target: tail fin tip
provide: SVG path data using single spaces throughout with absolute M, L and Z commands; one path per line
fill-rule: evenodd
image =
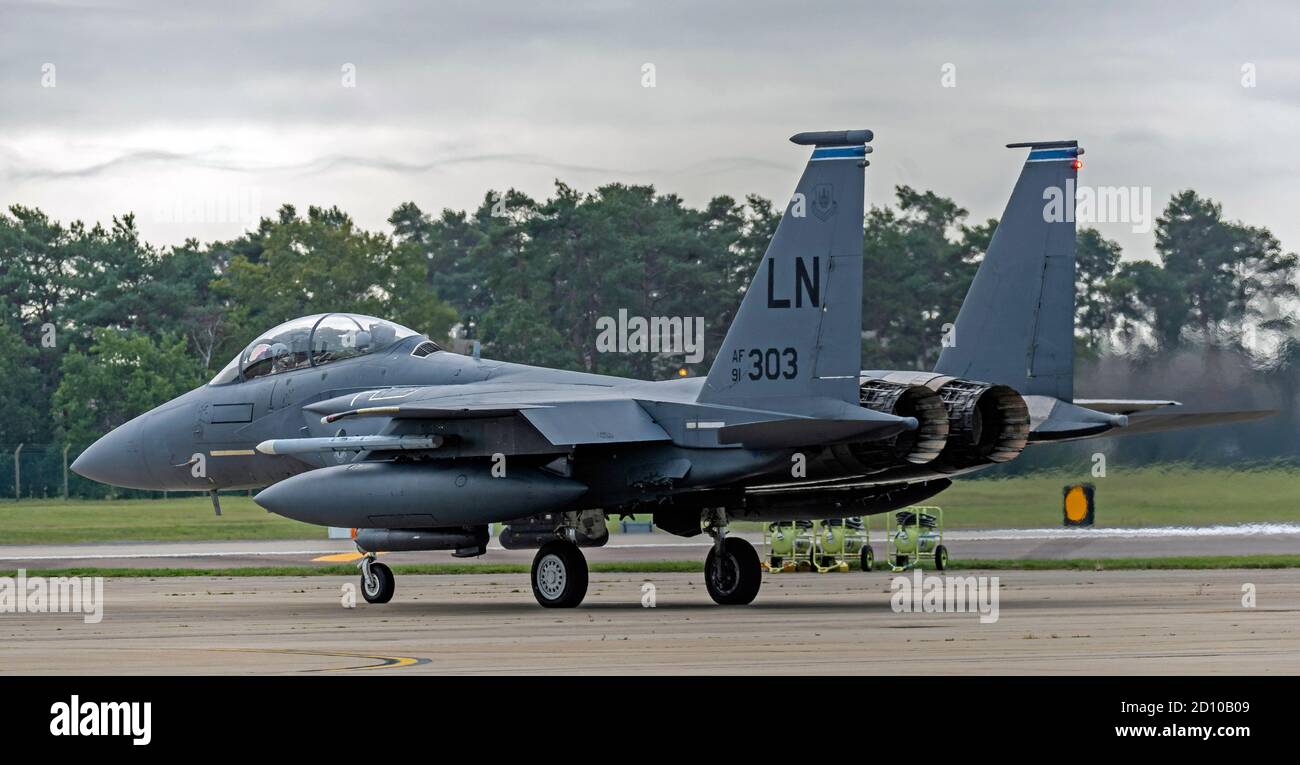
M 1037 141 L 1014 142 L 1006 144 L 1006 148 L 1028 148 L 1032 149 L 1061 148 L 1078 147 L 1078 141 L 1074 139 L 1069 140 Z
M 852 146 L 871 142 L 874 136 L 872 131 L 868 129 L 857 129 L 859 130 L 820 131 L 802 132 L 790 137 L 790 141 L 797 145 L 832 146 Z

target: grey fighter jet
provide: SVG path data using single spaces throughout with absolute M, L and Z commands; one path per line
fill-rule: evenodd
M 140 489 L 209 490 L 260 488 L 255 500 L 271 512 L 313 524 L 354 529 L 365 600 L 383 604 L 395 593 L 393 572 L 374 558 L 379 551 L 453 550 L 456 556 L 479 556 L 487 550 L 490 523 L 504 523 L 503 546 L 537 549 L 530 582 L 543 607 L 576 607 L 587 590 L 587 567 L 580 547 L 606 543 L 608 515 L 650 513 L 660 528 L 685 536 L 708 533 L 715 541 L 706 558 L 706 589 L 719 604 L 748 604 L 762 582 L 760 559 L 750 543 L 726 533 L 730 519 L 781 521 L 879 513 L 913 504 L 946 489 L 954 475 L 1012 460 L 1027 444 L 1247 419 L 1268 413 L 1162 414 L 1175 401 L 1073 400 L 1074 217 L 1044 214 L 1044 193 L 1076 177 L 1080 150 L 1075 142 L 1020 144 L 1030 156 L 934 371 L 861 371 L 864 180 L 870 130 L 800 133 L 790 140 L 813 152 L 707 377 L 650 382 L 520 365 L 450 353 L 416 332 L 380 319 L 340 313 L 299 318 L 260 335 L 208 384 L 140 416 L 104 436 L 73 463 L 74 471 L 96 481 Z

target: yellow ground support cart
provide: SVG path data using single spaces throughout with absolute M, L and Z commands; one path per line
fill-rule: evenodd
M 870 532 L 869 523 L 859 516 L 840 519 L 829 519 L 821 521 L 814 538 L 815 546 L 813 557 L 814 567 L 818 572 L 839 571 L 849 571 L 849 561 L 857 559 L 863 572 L 870 572 L 874 566 L 874 551 L 870 544 Z
M 947 567 L 949 553 L 943 543 L 943 513 L 941 507 L 929 506 L 913 506 L 886 516 L 887 557 L 894 572 L 906 571 L 916 567 L 924 561 L 932 561 L 935 569 L 941 571 Z M 891 515 L 896 516 L 897 528 L 890 528 Z
M 857 560 L 864 571 L 871 571 L 875 564 L 874 551 L 870 544 L 870 525 L 859 517 L 844 519 L 828 519 L 816 523 L 809 521 L 768 523 L 764 528 L 764 543 L 768 551 L 767 559 L 763 563 L 764 569 L 773 572 L 815 571 L 821 573 L 850 571 L 849 561 Z
M 807 571 L 814 569 L 813 555 L 815 544 L 814 538 L 815 529 L 812 521 L 803 520 L 791 522 L 774 522 L 764 526 L 764 544 L 768 552 L 768 558 L 763 563 L 764 568 L 772 572 L 784 572 Z

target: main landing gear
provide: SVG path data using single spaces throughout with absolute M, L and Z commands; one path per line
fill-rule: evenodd
M 549 608 L 570 608 L 578 606 L 585 596 L 588 586 L 588 568 L 586 560 L 579 547 L 571 541 L 556 539 L 545 544 L 538 550 L 531 568 L 531 582 L 533 594 L 540 605 Z
M 707 590 L 715 602 L 721 605 L 747 605 L 755 599 L 762 582 L 762 566 L 758 555 L 753 546 L 742 538 L 728 537 L 725 510 L 707 511 L 705 518 L 705 531 L 714 539 L 714 545 L 706 557 L 705 568 L 705 581 Z
M 570 608 L 578 606 L 584 598 L 588 587 L 588 568 L 585 557 L 574 542 L 563 539 L 556 539 L 545 544 L 539 549 L 532 565 L 531 578 L 532 590 L 539 604 L 549 608 Z M 388 603 L 395 593 L 395 578 L 391 569 L 385 564 L 377 561 L 372 553 L 360 560 L 362 596 L 370 604 Z
M 728 536 L 725 509 L 707 510 L 704 515 L 704 529 L 712 538 L 714 543 L 705 560 L 705 581 L 707 590 L 714 601 L 721 605 L 747 605 L 756 598 L 762 582 L 762 568 L 758 554 L 752 545 L 744 539 Z M 572 608 L 581 604 L 587 592 L 589 577 L 587 560 L 575 542 L 573 528 L 560 528 L 556 539 L 544 543 L 534 558 L 530 577 L 533 594 L 540 605 L 547 608 Z M 360 562 L 362 595 L 369 604 L 381 604 L 391 601 L 395 590 L 395 578 L 391 569 L 368 553 Z
M 364 599 L 369 603 L 376 604 L 388 603 L 393 597 L 395 590 L 395 578 L 391 569 L 385 564 L 376 561 L 373 555 L 367 555 L 361 559 L 361 588 Z

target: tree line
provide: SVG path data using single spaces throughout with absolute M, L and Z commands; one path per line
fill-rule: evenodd
M 95 225 L 54 220 L 39 209 L 15 205 L 0 215 L 0 443 L 7 452 L 21 442 L 84 446 L 117 424 L 207 380 L 261 331 L 302 314 L 346 310 L 389 318 L 444 341 L 451 332 L 481 342 L 484 355 L 518 362 L 644 378 L 668 377 L 684 362 L 668 354 L 608 353 L 597 347 L 597 319 L 615 315 L 703 317 L 706 356 L 690 373 L 706 372 L 782 212 L 765 198 L 718 196 L 697 209 L 650 186 L 610 184 L 586 193 L 559 182 L 543 201 L 516 190 L 487 193 L 476 209 L 428 213 L 410 201 L 392 211 L 387 231 L 367 231 L 339 208 L 284 206 L 235 239 L 156 247 L 142 240 L 133 214 Z M 1122 360 L 1139 380 L 1163 359 L 1229 355 L 1251 370 L 1253 382 L 1278 387 L 1300 357 L 1295 326 L 1298 260 L 1267 229 L 1226 218 L 1219 204 L 1190 190 L 1172 195 L 1155 225 L 1155 260 L 1123 260 L 1120 246 L 1091 227 L 1078 230 L 1077 351 L 1082 375 Z M 968 212 L 948 197 L 900 185 L 891 205 L 872 207 L 865 218 L 863 364 L 873 368 L 929 369 L 939 354 L 944 324 L 953 321 L 997 221 L 970 222 Z M 1282 392 L 1288 410 L 1296 397 Z

